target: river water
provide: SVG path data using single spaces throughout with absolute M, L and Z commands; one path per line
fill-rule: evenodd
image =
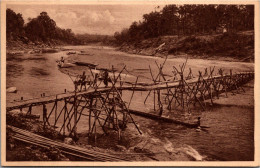
M 253 106 L 242 106 L 234 105 L 225 105 L 211 108 L 205 111 L 199 113 L 202 119 L 201 124 L 210 127 L 207 131 L 201 131 L 199 132 L 194 129 L 189 129 L 182 126 L 167 123 L 159 122 L 139 117 L 134 117 L 137 123 L 146 130 L 150 130 L 150 135 L 160 139 L 166 138 L 175 144 L 186 144 L 191 146 L 197 150 L 200 154 L 218 160 L 224 160 L 233 161 L 242 160 L 249 161 L 254 159 L 254 110 Z M 55 62 L 62 56 L 67 57 L 65 51 L 57 53 L 35 54 L 26 54 L 19 56 L 7 57 L 7 74 L 6 83 L 7 87 L 15 86 L 18 90 L 17 94 L 11 93 L 7 93 L 7 101 L 11 101 L 18 99 L 22 96 L 26 99 L 38 97 L 43 93 L 46 95 L 51 95 L 63 93 L 66 88 L 69 92 L 74 89 L 72 81 L 68 75 L 61 73 Z M 119 52 L 112 48 L 107 47 L 83 46 L 70 46 L 66 48 L 71 48 L 77 51 L 84 50 L 90 54 L 85 56 L 92 63 L 97 63 L 107 68 L 113 64 L 119 69 L 125 65 L 129 65 L 129 70 L 133 75 L 140 74 L 147 78 L 148 71 L 144 69 L 144 65 L 152 64 L 155 60 L 162 64 L 163 59 L 131 55 Z M 208 65 L 217 65 L 220 67 L 233 67 L 236 71 L 252 70 L 253 65 L 245 63 L 228 63 L 219 61 L 217 64 L 213 61 L 203 62 L 204 60 L 191 60 L 190 64 L 195 68 L 199 69 Z M 138 95 L 142 93 L 137 93 L 134 98 L 133 108 L 149 108 L 139 102 L 143 102 Z M 171 66 L 170 63 L 180 63 L 184 61 L 177 58 L 169 61 L 166 66 Z M 78 55 L 69 57 L 68 60 L 77 60 L 84 55 Z M 197 63 L 192 65 L 192 61 Z

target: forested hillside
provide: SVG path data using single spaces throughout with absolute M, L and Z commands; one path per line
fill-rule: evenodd
M 121 32 L 116 32 L 114 35 L 118 42 L 118 43 L 127 42 L 134 42 L 145 39 L 150 38 L 161 36 L 170 35 L 191 35 L 212 34 L 221 32 L 225 31 L 230 32 L 234 32 L 254 29 L 254 5 L 166 5 L 162 10 L 154 11 L 148 14 L 143 14 L 143 21 L 133 22 L 129 28 L 125 29 Z
M 49 17 L 47 13 L 45 12 L 41 12 L 40 15 L 35 18 L 29 18 L 28 23 L 25 24 L 25 22 L 21 14 L 20 13 L 16 14 L 13 10 L 7 8 L 6 13 L 6 27 L 7 45 L 11 45 L 15 42 L 21 42 L 27 44 L 32 43 L 38 45 L 36 44 L 41 44 L 54 45 L 63 43 L 72 44 L 79 44 L 80 42 L 75 36 L 71 29 L 63 29 L 57 26 L 55 21 Z
M 207 57 L 207 58 L 215 56 L 220 57 L 231 57 L 240 60 L 246 61 L 254 59 L 254 5 L 172 5 L 168 5 L 159 11 L 159 7 L 154 11 L 148 14 L 143 15 L 143 21 L 135 22 L 128 28 L 114 34 L 117 43 L 120 47 L 120 50 L 131 53 L 145 55 L 167 55 L 172 54 L 176 56 L 186 54 L 197 57 Z

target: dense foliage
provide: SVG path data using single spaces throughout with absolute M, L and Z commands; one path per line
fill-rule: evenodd
M 21 14 L 20 13 L 16 14 L 15 12 L 10 9 L 7 9 L 6 12 L 6 28 L 7 38 L 10 38 L 19 36 L 24 34 L 24 19 L 23 19 Z
M 54 40 L 59 40 L 67 43 L 74 44 L 78 43 L 78 41 L 75 36 L 71 29 L 64 29 L 60 28 L 57 26 L 55 21 L 48 16 L 47 12 L 41 12 L 40 15 L 35 18 L 29 18 L 29 22 L 25 24 L 24 20 L 21 14 L 20 13 L 16 14 L 15 12 L 10 9 L 6 9 L 6 26 L 7 40 L 12 39 L 20 39 L 26 42 L 32 41 L 33 42 L 40 42 L 49 43 Z
M 123 42 L 136 42 L 144 39 L 168 35 L 187 35 L 208 34 L 212 34 L 221 32 L 225 31 L 230 32 L 234 32 L 254 29 L 254 5 L 166 5 L 162 10 L 158 11 L 159 7 L 154 11 L 148 14 L 143 14 L 143 21 L 133 22 L 131 26 L 127 29 L 125 29 L 120 32 L 116 32 L 114 36 L 119 44 Z

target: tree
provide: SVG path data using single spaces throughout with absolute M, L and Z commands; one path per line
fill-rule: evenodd
M 17 36 L 22 35 L 24 34 L 24 30 L 23 28 L 24 24 L 24 20 L 22 16 L 23 15 L 19 13 L 17 14 L 12 10 L 8 8 L 7 7 L 6 14 L 6 30 L 7 38 L 17 38 Z
M 254 27 L 254 5 L 167 5 L 160 11 L 152 11 L 151 13 L 143 15 L 143 21 L 138 23 L 139 22 L 133 22 L 129 28 L 127 32 L 116 33 L 114 37 L 122 43 L 122 41 L 127 42 L 136 42 L 144 39 L 166 35 L 180 35 L 207 34 L 216 33 L 219 28 L 225 28 L 229 31 L 252 30 Z
M 39 16 L 36 18 L 30 19 L 25 28 L 27 36 L 32 40 L 34 41 L 38 41 L 49 42 L 50 40 L 57 39 L 64 41 L 68 43 L 76 43 L 76 40 L 75 35 L 72 31 L 71 29 L 62 29 L 56 26 L 56 22 L 48 16 L 47 12 L 41 12 Z
M 35 18 L 28 18 L 28 23 L 24 26 L 24 21 L 22 16 L 20 13 L 16 14 L 15 12 L 10 9 L 6 9 L 6 18 L 7 28 L 6 26 L 7 40 L 8 40 L 12 38 L 16 38 L 25 39 L 24 36 L 28 37 L 29 40 L 34 41 L 42 41 L 46 43 L 48 43 L 55 39 L 58 40 L 64 41 L 71 44 L 75 44 L 79 42 L 76 38 L 74 33 L 73 33 L 71 29 L 62 29 L 56 26 L 56 22 L 48 16 L 47 12 L 42 12 Z
M 162 17 L 161 26 L 162 34 L 165 35 L 173 35 L 177 33 L 178 35 L 179 29 L 179 19 L 177 15 L 177 13 L 178 9 L 176 5 L 166 5 L 162 10 Z
M 55 35 L 56 23 L 55 21 L 48 16 L 47 12 L 41 12 L 39 16 L 37 18 L 38 21 L 43 28 L 43 33 L 44 33 L 42 37 L 45 41 L 47 39 L 45 38 L 50 38 L 54 36 Z

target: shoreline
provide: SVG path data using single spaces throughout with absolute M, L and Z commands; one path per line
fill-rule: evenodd
M 91 43 L 82 45 L 73 45 L 67 44 L 60 42 L 60 44 L 49 44 L 43 43 L 33 44 L 31 43 L 27 44 L 23 43 L 20 41 L 12 41 L 6 43 L 14 43 L 6 46 L 6 54 L 9 55 L 18 55 L 26 53 L 36 54 L 39 53 L 52 53 L 57 52 L 64 51 L 68 50 L 63 47 L 70 46 L 89 46 L 108 47 L 112 48 L 116 51 L 122 52 L 126 54 L 131 54 L 142 57 L 146 57 L 145 56 L 153 58 L 164 58 L 168 57 L 168 59 L 184 58 L 195 59 L 214 60 L 231 62 L 250 63 L 254 63 L 254 59 L 250 58 L 250 55 L 246 58 L 241 59 L 228 56 L 214 55 L 200 54 L 202 55 L 196 54 L 182 53 L 182 52 L 175 54 L 166 54 L 165 52 L 157 51 L 158 49 L 155 47 L 150 47 L 149 50 L 144 49 L 136 48 L 131 45 L 126 45 L 124 44 L 119 46 L 117 45 L 107 45 L 99 42 L 95 43 Z M 152 51 L 153 53 L 150 52 Z
M 8 42 L 7 40 L 6 51 L 6 55 L 20 55 L 26 53 L 34 54 L 47 53 L 53 53 L 62 51 L 63 47 L 67 45 L 67 44 L 60 42 L 55 43 L 51 43 L 35 42 L 36 43 L 31 42 L 27 43 L 27 44 L 17 40 L 16 41 L 12 40 L 14 41 L 9 40 Z
M 210 55 L 196 55 L 184 53 L 176 54 L 177 55 L 170 54 L 166 54 L 158 53 L 152 54 L 144 52 L 141 53 L 136 51 L 138 49 L 130 49 L 124 50 L 126 49 L 121 49 L 121 46 L 115 46 L 116 50 L 122 52 L 129 54 L 134 54 L 138 56 L 146 56 L 153 57 L 164 58 L 168 57 L 168 59 L 180 58 L 184 58 L 189 57 L 189 59 L 198 59 L 215 60 L 221 61 L 236 62 L 241 62 L 250 63 L 254 63 L 254 60 L 248 57 L 249 58 L 241 59 L 235 58 L 228 56 Z M 154 49 L 156 49 L 155 47 Z

